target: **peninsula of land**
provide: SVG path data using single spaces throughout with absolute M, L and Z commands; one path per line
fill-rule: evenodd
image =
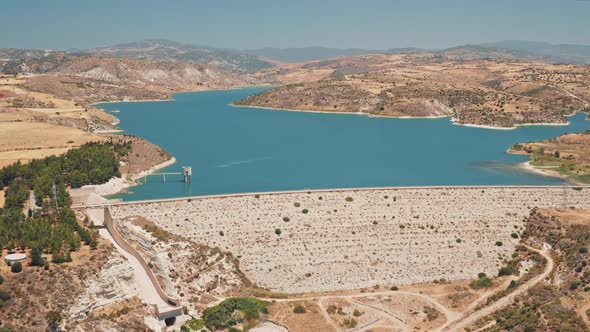
M 509 151 L 509 153 L 527 155 L 531 159 L 527 166 L 540 173 L 552 176 L 559 176 L 567 178 L 574 182 L 582 184 L 586 184 L 590 183 L 590 130 L 582 133 L 572 133 L 566 134 L 540 142 L 534 142 L 515 144 Z
M 234 104 L 241 106 L 340 113 L 355 113 L 373 116 L 404 117 L 451 117 L 454 123 L 500 129 L 533 124 L 566 124 L 568 115 L 590 111 L 590 68 L 584 65 L 563 65 L 508 59 L 467 59 L 425 53 L 421 54 L 387 55 L 373 55 L 339 58 L 327 61 L 314 61 L 296 66 L 292 65 L 279 69 L 273 68 L 262 71 L 263 77 L 271 77 L 287 85 L 256 94 Z

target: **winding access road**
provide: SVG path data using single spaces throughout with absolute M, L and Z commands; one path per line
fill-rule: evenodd
M 511 293 L 499 299 L 490 305 L 479 310 L 469 313 L 464 313 L 455 319 L 447 321 L 444 325 L 433 331 L 445 331 L 458 331 L 495 312 L 502 309 L 512 303 L 516 297 L 523 294 L 536 285 L 542 282 L 550 275 L 554 268 L 555 263 L 550 254 L 550 250 L 546 247 L 540 250 L 527 246 L 528 249 L 536 252 L 542 255 L 547 261 L 545 269 L 541 274 L 533 278 L 519 287 Z

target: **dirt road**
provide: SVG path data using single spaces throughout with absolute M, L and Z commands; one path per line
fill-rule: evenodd
M 441 327 L 434 331 L 458 331 L 474 323 L 478 320 L 491 314 L 507 306 L 518 296 L 524 293 L 547 278 L 551 273 L 554 267 L 554 261 L 551 256 L 547 247 L 540 250 L 527 246 L 528 249 L 535 251 L 543 256 L 547 260 L 547 264 L 543 273 L 530 280 L 506 296 L 501 298 L 489 306 L 483 308 L 468 314 L 464 313 L 454 320 L 450 320 Z

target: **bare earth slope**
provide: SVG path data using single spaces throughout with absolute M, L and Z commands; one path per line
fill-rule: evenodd
M 433 116 L 452 116 L 457 123 L 509 128 L 522 124 L 549 123 L 567 123 L 566 116 L 578 111 L 588 111 L 590 96 L 590 67 L 581 65 L 555 65 L 538 62 L 521 62 L 513 60 L 459 60 L 439 55 L 420 54 L 416 55 L 376 55 L 342 58 L 276 67 L 260 73 L 267 79 L 291 84 L 264 92 L 235 103 L 239 105 L 315 111 L 364 113 L 377 116 L 408 116 L 412 117 Z
M 37 72 L 47 75 L 29 78 L 25 87 L 32 91 L 52 93 L 60 97 L 85 102 L 155 99 L 166 99 L 169 94 L 177 92 L 235 87 L 248 84 L 248 76 L 237 74 L 222 68 L 213 65 L 176 62 L 160 62 L 120 58 L 109 58 L 94 56 L 88 56 L 80 57 L 70 56 L 67 61 L 57 64 L 50 70 Z
M 190 87 L 208 85 L 219 87 L 224 87 L 244 84 L 245 80 L 229 71 L 210 65 L 175 62 L 160 62 L 119 58 L 105 58 L 92 56 L 78 61 L 68 63 L 58 68 L 52 72 L 62 75 L 69 75 L 88 78 L 117 84 L 124 83 L 131 83 L 147 85 L 158 85 L 162 87 L 180 87 L 185 86 Z

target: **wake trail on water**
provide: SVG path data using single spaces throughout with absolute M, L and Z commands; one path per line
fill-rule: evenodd
M 246 164 L 248 164 L 261 161 L 272 159 L 271 157 L 264 157 L 260 158 L 254 158 L 250 159 L 233 161 L 215 166 L 215 168 L 225 168 Z

